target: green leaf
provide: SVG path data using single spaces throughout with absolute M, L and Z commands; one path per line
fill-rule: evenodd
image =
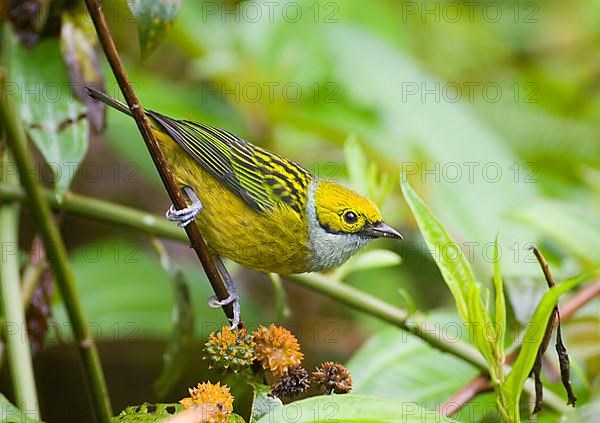
M 389 250 L 376 249 L 374 250 L 368 250 L 352 257 L 342 266 L 335 271 L 335 278 L 341 280 L 350 274 L 357 271 L 394 266 L 399 265 L 402 261 L 401 257 L 396 253 Z
M 470 290 L 477 286 L 473 272 L 467 260 L 459 246 L 452 238 L 426 205 L 418 196 L 402 175 L 401 182 L 403 194 L 416 220 L 420 230 L 446 283 L 452 294 L 456 303 L 457 309 L 464 322 L 470 322 L 472 317 L 469 312 L 467 300 L 472 293 Z
M 172 315 L 173 328 L 167 344 L 166 350 L 163 355 L 163 366 L 160 375 L 153 385 L 159 399 L 164 399 L 180 378 L 191 357 L 197 353 L 197 346 L 194 341 L 194 316 L 193 307 L 191 302 L 189 285 L 182 271 L 170 258 L 162 243 L 157 240 L 152 240 L 160 256 L 160 261 L 163 268 L 168 274 L 172 284 L 174 299 Z
M 153 423 L 162 421 L 167 418 L 171 417 L 184 409 L 179 403 L 165 403 L 151 404 L 145 403 L 140 405 L 127 407 L 117 416 L 113 418 L 113 423 Z
M 5 423 L 13 422 L 26 423 L 41 423 L 41 421 L 28 417 L 26 412 L 20 410 L 7 399 L 4 394 L 0 393 L 0 422 Z
M 498 240 L 498 236 L 497 236 L 494 243 L 494 255 L 493 259 L 494 263 L 494 274 L 493 278 L 495 295 L 495 319 L 494 323 L 495 339 L 494 354 L 496 358 L 496 367 L 498 372 L 503 372 L 504 354 L 504 343 L 506 331 L 506 308 L 503 282 L 500 267 L 500 257 Z
M 60 199 L 69 186 L 81 161 L 84 157 L 88 147 L 89 126 L 86 117 L 86 109 L 73 95 L 66 67 L 62 60 L 58 39 L 49 39 L 41 42 L 29 51 L 14 44 L 11 62 L 10 80 L 9 87 L 14 90 L 20 105 L 20 112 L 28 134 L 52 170 L 57 197 Z
M 344 148 L 345 158 L 348 170 L 348 174 L 352 188 L 362 195 L 368 196 L 370 193 L 368 183 L 368 162 L 364 152 L 357 140 L 355 136 L 351 136 L 345 141 Z
M 372 161 L 368 161 L 365 152 L 354 136 L 350 136 L 345 142 L 344 149 L 351 185 L 356 191 L 372 199 L 376 204 L 381 205 L 386 197 L 390 194 L 396 182 L 386 174 L 380 172 L 376 163 Z
M 400 182 L 405 198 L 414 215 L 421 232 L 445 281 L 449 288 L 455 300 L 459 314 L 472 333 L 472 341 L 486 360 L 492 373 L 496 368 L 496 360 L 492 351 L 492 343 L 496 341 L 490 337 L 488 331 L 495 326 L 491 320 L 488 301 L 484 304 L 481 297 L 480 286 L 476 281 L 474 274 L 468 261 L 459 246 L 410 186 L 403 176 Z M 489 296 L 487 289 L 485 294 Z
M 271 409 L 268 414 L 264 415 L 257 423 L 288 423 L 292 421 L 296 423 L 311 423 L 335 421 L 339 423 L 352 422 L 357 423 L 366 422 L 417 422 L 421 423 L 434 422 L 453 422 L 454 420 L 441 416 L 433 411 L 422 409 L 419 405 L 399 399 L 394 400 L 350 394 L 352 395 L 340 395 L 318 396 L 293 402 L 284 406 Z
M 424 407 L 433 409 L 448 398 L 478 374 L 477 369 L 452 355 L 440 352 L 421 340 L 395 327 L 387 327 L 370 338 L 353 356 L 346 364 L 353 377 L 353 394 L 366 395 L 396 399 L 417 403 Z M 466 327 L 455 321 L 456 315 L 437 314 L 428 318 L 427 323 L 435 327 L 449 340 L 456 340 L 467 337 Z
M 519 220 L 539 229 L 547 236 L 561 245 L 569 252 L 573 254 L 586 263 L 591 264 L 600 262 L 600 220 L 597 216 L 571 204 L 559 201 L 544 200 L 530 203 L 523 207 L 511 211 L 510 216 L 515 219 Z
M 258 422 L 263 416 L 265 416 L 274 409 L 282 405 L 281 400 L 275 397 L 270 396 L 270 387 L 263 384 L 250 382 L 253 388 L 253 398 L 250 423 Z
M 506 334 L 506 301 L 504 297 L 504 285 L 502 281 L 502 274 L 500 270 L 500 252 L 498 244 L 498 239 L 497 235 L 494 244 L 494 289 L 496 298 L 494 326 L 496 331 L 496 354 L 502 363 L 504 360 L 504 337 Z
M 132 13 L 138 19 L 138 33 L 140 46 L 142 57 L 146 57 L 155 49 L 171 27 L 179 12 L 181 5 L 181 0 L 138 0 L 127 2 Z
M 78 12 L 63 13 L 61 17 L 61 31 L 60 46 L 63 57 L 68 69 L 74 92 L 87 106 L 88 118 L 93 129 L 99 133 L 104 128 L 106 104 L 92 99 L 85 92 L 85 85 L 92 85 L 100 90 L 104 84 L 104 77 L 99 61 L 99 53 L 98 38 L 93 24 L 86 11 L 82 10 Z
M 526 329 L 520 352 L 510 372 L 501 388 L 506 399 L 507 403 L 507 409 L 514 421 L 519 421 L 519 403 L 524 384 L 529 375 L 536 357 L 538 349 L 543 339 L 550 315 L 560 296 L 582 282 L 587 280 L 600 274 L 600 269 L 590 272 L 588 272 L 564 282 L 551 288 L 542 298 L 531 319 Z

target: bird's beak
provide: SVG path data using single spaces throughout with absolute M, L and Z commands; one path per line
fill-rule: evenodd
M 382 222 L 379 222 L 367 227 L 362 232 L 372 237 L 379 238 L 381 237 L 397 239 L 403 239 L 402 235 L 394 229 Z

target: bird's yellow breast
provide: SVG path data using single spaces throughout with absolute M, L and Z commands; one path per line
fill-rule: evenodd
M 179 184 L 192 188 L 200 198 L 203 208 L 195 222 L 198 226 L 212 252 L 220 256 L 228 258 L 246 267 L 260 271 L 284 274 L 305 272 L 309 268 L 310 252 L 307 246 L 308 231 L 304 215 L 300 215 L 282 202 L 271 211 L 261 212 L 250 207 L 245 201 L 235 194 L 208 172 L 169 137 L 161 132 L 154 131 Z

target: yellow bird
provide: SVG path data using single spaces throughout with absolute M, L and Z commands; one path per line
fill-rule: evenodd
M 178 222 L 181 227 L 195 221 L 204 237 L 209 248 L 215 256 L 228 258 L 250 269 L 285 274 L 328 270 L 339 266 L 373 239 L 384 237 L 402 239 L 401 235 L 383 222 L 380 212 L 372 201 L 333 181 L 317 178 L 299 165 L 274 153 L 245 141 L 227 131 L 192 121 L 172 119 L 159 113 L 146 110 L 155 135 L 179 184 L 190 199 L 191 205 L 183 210 L 175 210 L 172 205 L 165 215 L 169 220 Z M 96 90 L 87 88 L 91 97 L 130 116 L 130 110 L 126 105 Z M 229 280 L 230 298 L 224 302 L 238 301 Z M 221 273 L 226 273 L 221 261 L 217 260 Z M 224 303 L 213 300 L 212 305 L 218 306 Z

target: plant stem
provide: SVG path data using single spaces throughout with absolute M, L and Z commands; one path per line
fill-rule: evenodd
M 9 366 L 12 377 L 16 403 L 17 407 L 24 413 L 31 414 L 33 418 L 39 419 L 39 411 L 31 353 L 23 304 L 21 296 L 19 274 L 18 234 L 19 208 L 16 203 L 0 203 L 0 242 L 3 252 L 0 274 L 0 300 L 4 318 L 3 327 L 3 334 L 6 344 Z M 6 177 L 7 182 L 15 183 L 17 178 L 14 174 L 10 175 L 3 172 L 3 181 Z
M 186 201 L 173 174 L 168 167 L 167 161 L 154 136 L 145 113 L 129 81 L 104 17 L 101 4 L 98 0 L 86 0 L 87 9 L 91 17 L 104 52 L 123 95 L 127 103 L 157 170 L 173 204 L 179 210 L 187 207 Z M 215 293 L 219 300 L 225 300 L 229 295 L 224 283 L 212 259 L 205 242 L 196 224 L 185 225 L 185 231 L 194 250 L 201 263 Z M 228 303 L 222 307 L 228 319 L 233 321 L 233 303 Z
M 417 336 L 438 350 L 452 354 L 466 361 L 482 371 L 487 371 L 487 363 L 476 349 L 463 341 L 451 342 L 446 341 L 441 333 L 433 327 L 428 326 L 426 321 L 416 321 L 405 311 L 381 300 L 320 273 L 312 273 L 308 274 L 301 274 L 287 275 L 286 278 L 329 296 L 345 304 L 379 318 Z
M 27 195 L 27 201 L 32 215 L 43 241 L 46 252 L 70 321 L 73 327 L 74 334 L 83 364 L 89 380 L 92 399 L 97 419 L 103 423 L 112 421 L 112 411 L 97 349 L 93 340 L 89 335 L 87 322 L 84 316 L 76 291 L 76 284 L 74 276 L 66 258 L 66 249 L 59 232 L 54 223 L 50 209 L 35 178 L 35 169 L 32 157 L 28 150 L 25 132 L 19 116 L 12 104 L 14 98 L 6 97 L 0 103 L 0 121 L 5 130 L 8 146 L 13 155 L 21 183 Z M 8 92 L 2 80 L 2 91 Z
M 113 225 L 117 225 L 138 230 L 154 236 L 167 238 L 183 242 L 189 241 L 186 234 L 173 224 L 161 216 L 102 200 L 69 192 L 65 193 L 60 204 L 59 204 L 52 190 L 41 188 L 42 194 L 51 207 L 56 210 L 63 210 L 69 213 Z M 26 201 L 26 195 L 22 188 L 18 186 L 0 183 L 0 197 L 21 202 Z
M 415 324 L 410 321 L 408 313 L 402 310 L 363 292 L 318 273 L 311 274 L 290 275 L 288 279 L 330 296 L 335 299 L 402 328 L 414 334 L 439 349 L 457 356 L 472 364 L 483 371 L 487 371 L 487 365 L 476 349 L 463 342 L 446 342 L 443 336 L 435 332 L 424 323 Z M 103 221 L 113 226 L 117 225 L 137 229 L 152 235 L 163 237 L 179 241 L 187 241 L 186 235 L 163 218 L 120 205 L 67 192 L 59 205 L 51 191 L 46 190 L 45 195 L 51 206 L 81 216 Z M 18 201 L 25 201 L 25 195 L 20 188 L 0 183 L 0 193 L 2 197 Z

